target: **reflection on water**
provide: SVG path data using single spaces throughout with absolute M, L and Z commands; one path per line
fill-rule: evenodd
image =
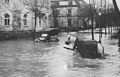
M 63 34 L 63 36 L 60 36 L 60 42 L 39 43 L 35 43 L 30 39 L 24 40 L 26 39 L 21 40 L 3 41 L 0 42 L 0 77 L 119 77 L 120 75 L 120 57 L 118 44 L 118 40 L 109 38 L 109 35 L 106 35 L 108 36 L 102 38 L 102 44 L 104 45 L 105 49 L 105 53 L 109 54 L 110 55 L 106 56 L 106 59 L 88 59 L 84 58 L 84 59 L 80 57 L 80 54 L 74 54 L 75 52 L 71 50 L 67 50 L 63 48 L 64 41 L 66 37 L 66 34 Z M 89 33 L 79 33 L 79 36 L 82 36 L 81 39 L 85 39 L 83 38 L 89 39 L 91 38 L 91 34 Z M 98 39 L 99 34 L 95 34 L 95 39 Z

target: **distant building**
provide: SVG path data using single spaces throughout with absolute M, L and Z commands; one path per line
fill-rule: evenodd
M 52 6 L 51 6 L 53 11 L 52 15 L 53 13 L 53 21 L 55 19 L 56 20 L 57 19 L 58 24 L 53 24 L 56 25 L 58 26 L 56 27 L 61 27 L 59 28 L 64 27 L 68 27 L 72 28 L 77 27 L 87 26 L 88 22 L 88 18 L 87 14 L 88 8 L 88 4 L 86 2 L 79 0 L 51 0 L 51 2 Z M 55 9 L 56 10 L 59 12 L 58 15 L 54 16 Z M 85 22 L 86 24 L 87 25 L 84 24 Z
M 0 0 L 0 31 L 11 31 L 26 30 L 33 30 L 35 27 L 35 19 L 34 10 L 35 4 L 35 0 Z M 37 20 L 36 29 L 37 31 L 50 26 L 49 15 L 50 17 L 50 0 L 38 0 L 38 2 L 36 2 L 40 5 L 38 6 L 37 7 L 39 11 L 37 13 Z

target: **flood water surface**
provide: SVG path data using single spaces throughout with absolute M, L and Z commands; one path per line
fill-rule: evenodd
M 91 59 L 81 58 L 79 54 L 75 54 L 75 52 L 71 50 L 67 50 L 63 48 L 64 44 L 64 41 L 66 37 L 66 34 L 61 34 L 61 36 L 59 36 L 60 41 L 59 42 L 35 43 L 30 39 L 15 40 L 7 41 L 1 41 L 0 44 L 0 77 L 119 77 L 120 75 L 120 56 L 118 44 L 118 39 L 112 39 L 111 40 L 110 35 L 104 36 L 102 38 L 102 43 L 105 49 L 106 57 L 106 59 Z M 82 38 L 91 38 L 91 34 L 89 33 L 81 33 L 80 31 L 79 36 L 82 36 Z M 95 34 L 95 39 L 99 38 L 98 37 L 98 34 Z

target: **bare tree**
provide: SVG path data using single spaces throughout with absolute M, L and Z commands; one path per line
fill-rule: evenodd
M 25 7 L 29 10 L 31 11 L 27 12 L 27 13 L 31 12 L 35 14 L 34 15 L 35 21 L 34 19 L 35 22 L 33 30 L 33 37 L 35 37 L 36 28 L 37 22 L 37 17 L 41 18 L 42 17 L 46 15 L 43 13 L 42 14 L 42 9 L 45 8 L 49 10 L 49 2 L 48 4 L 49 0 L 22 0 L 24 1 L 21 0 L 22 3 L 23 1 L 24 7 Z

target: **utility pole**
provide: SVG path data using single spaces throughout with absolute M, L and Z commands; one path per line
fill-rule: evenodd
M 91 0 L 89 0 L 90 12 L 91 25 L 91 30 L 92 36 L 92 40 L 94 40 L 94 9 L 95 7 L 90 6 L 92 5 Z
M 105 1 L 105 13 L 104 11 L 105 15 L 105 25 L 104 23 L 105 27 L 105 37 L 107 33 L 106 29 L 107 27 L 107 18 L 106 14 L 107 16 L 106 8 L 107 10 L 106 5 L 106 0 Z
M 34 11 L 35 23 L 33 30 L 33 39 L 35 39 L 36 31 L 37 19 L 37 11 L 38 13 L 37 2 L 39 1 L 35 0 L 34 1 L 34 8 L 33 9 Z
M 100 25 L 100 35 L 102 39 L 102 25 L 103 25 L 102 15 L 101 16 L 100 18 L 101 20 L 100 21 L 101 21 L 101 25 Z M 102 7 L 103 7 L 102 2 L 103 0 L 101 0 L 101 12 L 102 12 L 103 8 Z M 102 14 L 102 13 L 101 13 Z
M 102 0 L 100 2 L 101 8 L 100 6 L 101 10 L 100 8 L 100 13 L 99 17 L 100 15 L 99 20 L 100 21 L 101 21 L 100 23 L 99 21 L 99 23 L 100 27 L 99 38 L 99 42 L 101 43 L 102 34 Z

